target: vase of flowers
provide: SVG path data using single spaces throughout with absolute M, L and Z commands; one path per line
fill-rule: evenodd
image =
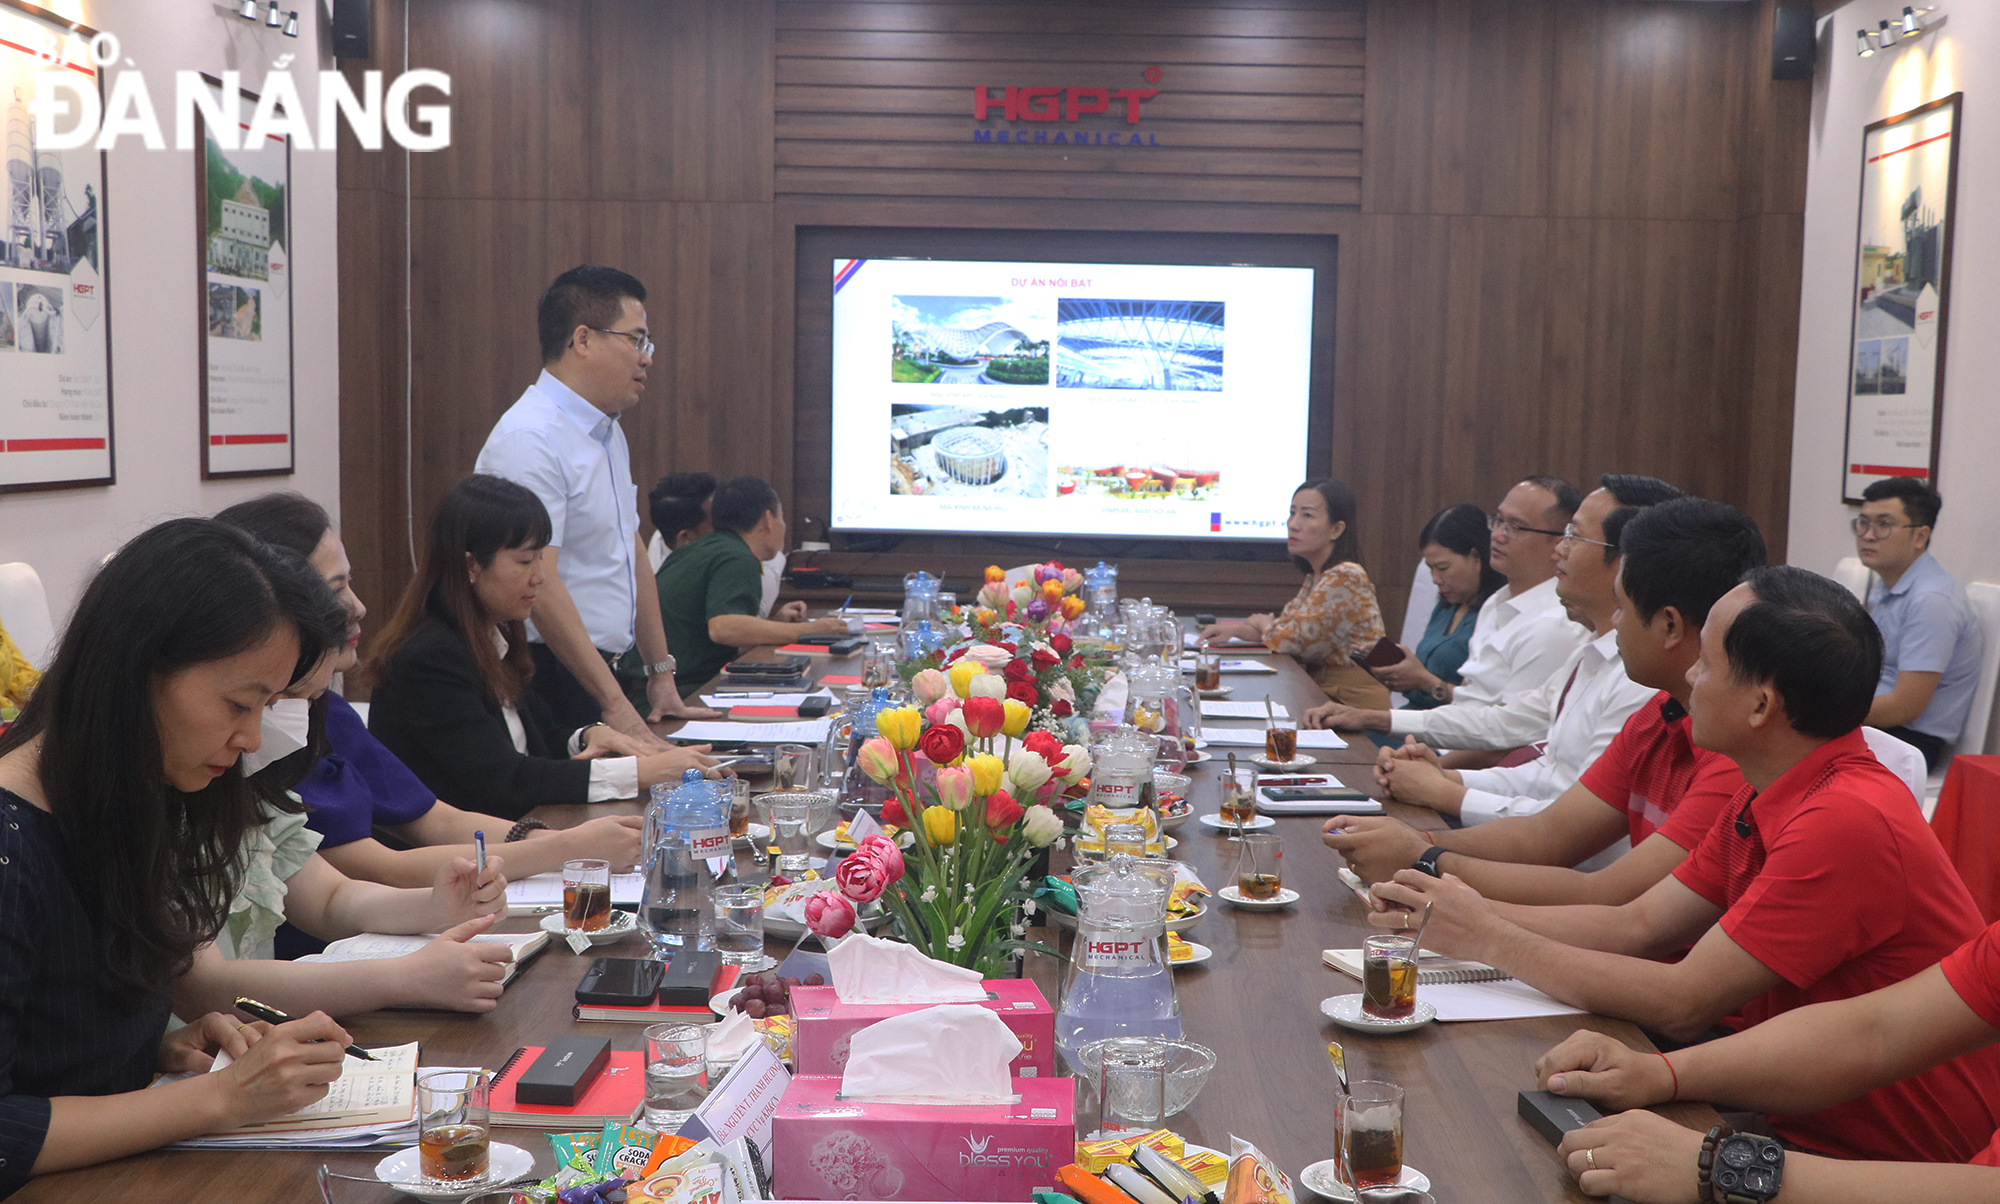
M 944 671 L 934 668 L 919 672 L 913 685 L 924 705 L 886 709 L 876 716 L 877 735 L 862 744 L 857 758 L 864 773 L 893 792 L 882 808 L 882 820 L 911 830 L 915 839 L 899 856 L 896 874 L 872 865 L 853 871 L 865 891 L 874 890 L 891 916 L 896 935 L 938 961 L 975 968 L 992 977 L 1020 950 L 1054 951 L 1024 939 L 1027 916 L 1033 913 L 1027 869 L 1040 851 L 1059 842 L 1064 826 L 1049 804 L 1083 779 L 1091 767 L 1087 749 L 1044 730 L 1030 731 L 1031 705 L 1009 693 L 1009 676 L 968 655 Z

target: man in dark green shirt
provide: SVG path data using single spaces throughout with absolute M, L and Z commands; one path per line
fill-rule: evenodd
M 761 599 L 761 563 L 783 550 L 786 526 L 781 503 L 773 487 L 758 478 L 743 475 L 716 487 L 711 504 L 714 531 L 673 552 L 656 574 L 663 624 L 677 656 L 676 685 L 685 694 L 710 680 L 728 663 L 749 648 L 789 644 L 809 634 L 842 634 L 849 630 L 844 620 L 832 617 L 806 621 L 802 601 L 780 606 L 769 620 L 758 618 Z

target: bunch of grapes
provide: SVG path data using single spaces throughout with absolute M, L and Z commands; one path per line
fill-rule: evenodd
M 814 974 L 802 980 L 796 977 L 780 977 L 774 972 L 746 975 L 741 981 L 741 988 L 730 1002 L 730 1007 L 755 1019 L 790 1013 L 790 989 L 800 985 L 823 986 L 823 975 Z

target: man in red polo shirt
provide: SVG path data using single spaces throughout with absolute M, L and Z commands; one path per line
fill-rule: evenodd
M 1937 963 L 1984 928 L 1974 904 L 1901 780 L 1877 763 L 1860 734 L 1881 664 L 1881 637 L 1854 597 L 1830 581 L 1794 567 L 1756 569 L 1711 610 L 1689 699 L 1695 743 L 1736 760 L 1747 783 L 1674 875 L 1627 905 L 1531 908 L 1488 903 L 1461 883 L 1406 872 L 1375 888 L 1379 898 L 1408 908 L 1433 902 L 1428 941 L 1442 952 L 1485 960 L 1565 1002 L 1692 1039 L 1719 1022 L 1739 1029 L 1808 1004 L 1847 999 L 1902 981 Z M 1770 1117 L 1774 1132 L 1802 1149 L 1853 1156 L 1963 1162 L 1987 1144 L 2000 1120 L 2000 1050 L 1970 1055 L 1843 1103 Z M 1691 943 L 1694 947 L 1676 964 L 1650 960 Z
M 1490 899 L 1526 904 L 1627 903 L 1665 877 L 1699 842 L 1724 804 L 1743 784 L 1734 762 L 1691 742 L 1684 703 L 1690 689 L 1687 673 L 1698 657 L 1700 629 L 1712 605 L 1766 559 L 1763 541 L 1754 521 L 1730 505 L 1682 497 L 1648 508 L 1614 512 L 1599 531 L 1573 530 L 1565 542 L 1570 575 L 1598 569 L 1599 554 L 1612 544 L 1606 586 L 1611 604 L 1607 614 L 1627 676 L 1661 691 L 1629 718 L 1606 750 L 1556 802 L 1543 811 L 1454 831 L 1427 834 L 1391 818 L 1339 817 L 1326 824 L 1324 839 L 1367 881 L 1378 881 L 1407 866 L 1456 875 Z M 1572 869 L 1627 839 L 1631 850 L 1601 869 Z

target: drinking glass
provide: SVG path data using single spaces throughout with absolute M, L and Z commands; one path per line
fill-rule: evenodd
M 714 940 L 725 964 L 746 965 L 759 961 L 763 957 L 764 904 L 762 888 L 752 885 L 716 886 L 712 895 L 715 911 Z
M 729 829 L 732 839 L 747 837 L 751 811 L 750 790 L 746 780 L 737 778 L 734 786 L 729 815 Z
M 1100 1135 L 1105 1138 L 1131 1133 L 1145 1133 L 1160 1128 L 1166 1116 L 1166 1090 L 1169 1069 L 1165 1049 L 1154 1038 L 1132 1037 L 1106 1041 L 1098 1078 L 1098 1098 L 1100 1102 Z
M 489 1093 L 492 1079 L 485 1071 L 438 1070 L 418 1073 L 415 1082 L 418 1110 L 420 1174 L 426 1186 L 447 1187 L 466 1184 L 486 1177 L 489 1166 L 490 1138 Z
M 643 1116 L 645 1126 L 661 1133 L 676 1133 L 707 1096 L 706 1065 L 707 1028 L 689 1024 L 658 1024 L 646 1027 L 646 1091 Z
M 1235 834 L 1238 838 L 1243 834 L 1244 828 L 1256 819 L 1256 769 L 1247 765 L 1235 765 L 1225 769 L 1221 777 L 1221 818 L 1235 826 Z
M 610 866 L 608 861 L 599 859 L 578 859 L 564 862 L 562 867 L 564 890 L 564 923 L 566 930 L 588 932 L 601 930 L 608 925 L 611 909 Z
M 1339 1149 L 1344 1181 L 1353 1188 L 1396 1184 L 1402 1173 L 1404 1130 L 1404 1092 L 1401 1087 L 1382 1081 L 1360 1080 L 1352 1082 L 1347 1093 L 1339 1098 L 1336 1119 L 1339 1135 Z
M 1356 1194 L 1357 1204 L 1436 1204 L 1434 1197 L 1429 1193 L 1398 1185 L 1382 1185 L 1360 1188 Z
M 779 791 L 809 790 L 814 784 L 813 769 L 815 748 L 800 744 L 781 744 L 776 747 L 773 760 L 774 788 Z
M 1363 993 L 1362 1010 L 1366 1015 L 1380 1019 L 1397 1020 L 1408 1018 L 1414 1013 L 1418 968 L 1418 953 L 1415 938 L 1409 935 L 1388 933 L 1367 936 L 1363 941 Z
M 1203 691 L 1214 691 L 1221 688 L 1220 655 L 1205 644 L 1197 652 L 1194 674 L 1194 680 L 1196 688 Z
M 817 827 L 833 809 L 834 797 L 827 793 L 801 790 L 759 795 L 754 801 L 764 811 L 765 821 L 772 829 L 773 844 L 778 848 L 777 871 L 787 876 L 801 875 L 809 868 L 812 858 L 811 839 Z
M 1281 888 L 1281 840 L 1274 833 L 1244 833 L 1239 836 L 1239 857 L 1237 871 L 1238 894 L 1248 900 L 1267 900 L 1277 896 Z
M 863 663 L 863 686 L 869 688 L 886 687 L 898 678 L 894 667 L 899 658 L 897 644 L 893 639 L 878 638 L 870 641 Z
M 1105 826 L 1103 836 L 1103 855 L 1107 859 L 1122 852 L 1141 859 L 1147 855 L 1147 836 L 1145 828 L 1139 824 L 1115 823 Z
M 1269 761 L 1289 764 L 1297 757 L 1297 721 L 1289 716 L 1275 716 L 1269 721 L 1266 732 L 1265 755 Z

